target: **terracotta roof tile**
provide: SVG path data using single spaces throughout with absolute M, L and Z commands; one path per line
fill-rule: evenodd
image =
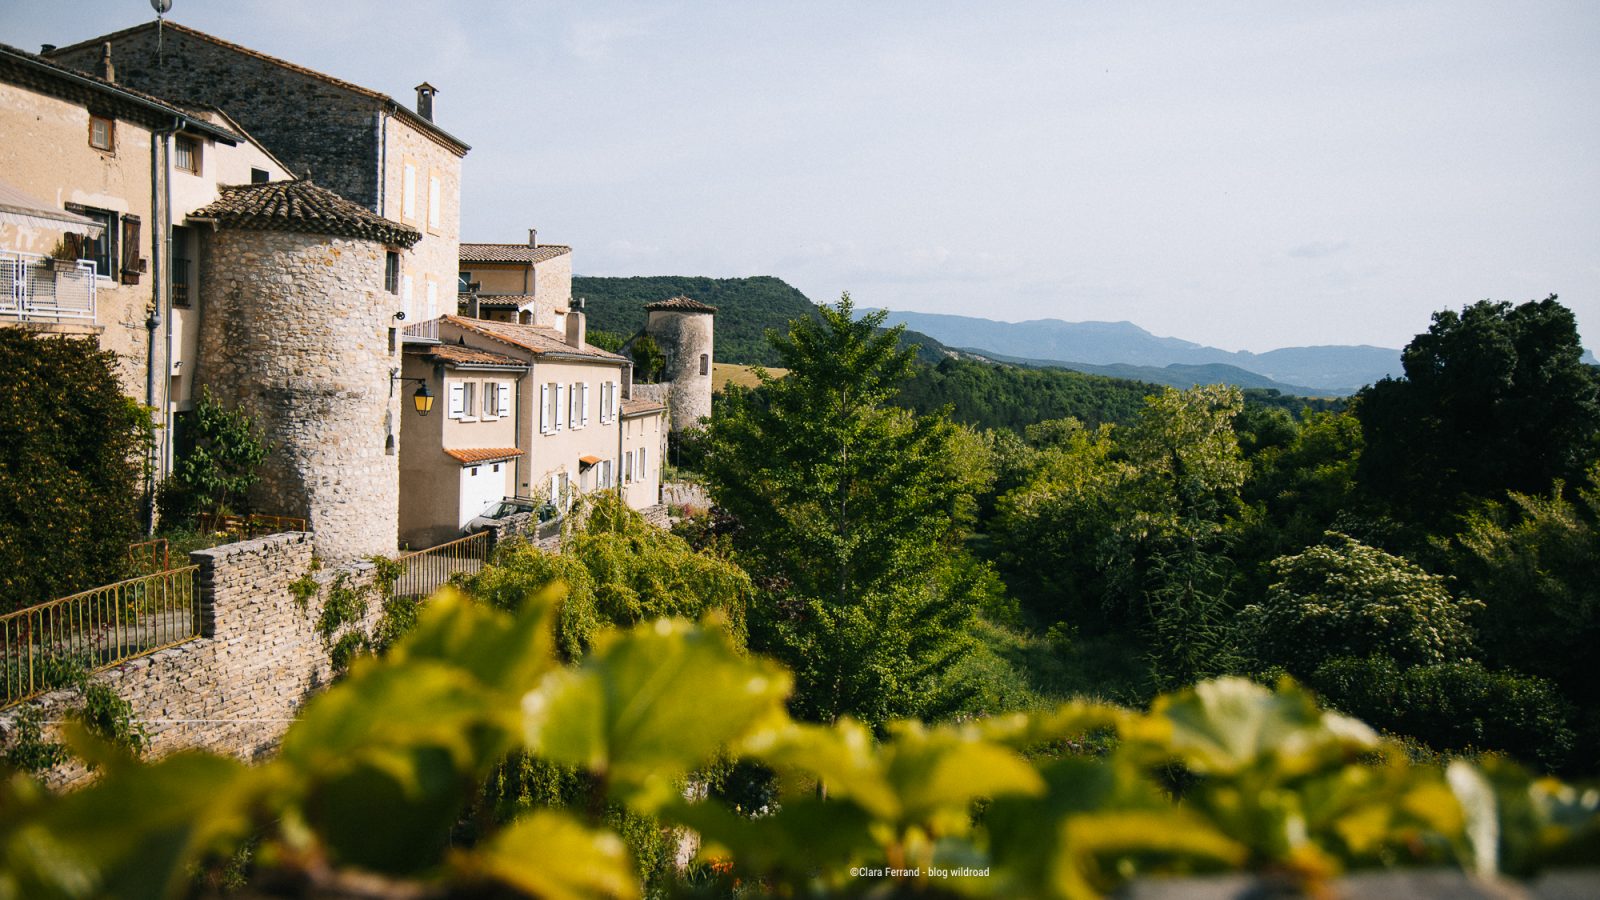
M 649 304 L 644 308 L 648 311 L 658 310 L 688 312 L 715 312 L 718 308 L 684 296 L 679 296 Z
M 406 344 L 406 352 L 418 356 L 427 361 L 444 363 L 448 365 L 488 365 L 527 368 L 527 362 L 512 357 L 476 348 L 453 344 Z
M 654 412 L 663 412 L 667 408 L 660 402 L 642 399 L 623 399 L 621 403 L 621 411 L 624 416 L 644 415 Z
M 571 252 L 570 246 L 562 245 L 543 244 L 533 247 L 523 244 L 478 243 L 462 242 L 459 246 L 459 258 L 461 262 L 516 262 L 537 263 L 546 261 Z
M 544 354 L 588 357 L 598 362 L 627 363 L 626 358 L 586 343 L 581 347 L 572 347 L 555 329 L 548 327 L 466 318 L 458 316 L 443 316 L 442 320 L 470 332 L 490 337 L 533 352 L 536 356 Z
M 445 453 L 463 464 L 474 464 L 509 459 L 523 455 L 523 451 L 515 448 L 449 448 L 444 450 Z
M 188 214 L 191 218 L 214 221 L 221 227 L 334 235 L 360 238 L 409 248 L 421 239 L 420 232 L 382 217 L 373 212 L 305 179 L 221 187 L 218 200 Z
M 479 309 L 517 309 L 526 304 L 532 303 L 534 299 L 533 295 L 515 295 L 501 294 L 489 295 L 479 294 Z M 466 309 L 469 294 L 458 294 L 458 303 L 461 309 Z

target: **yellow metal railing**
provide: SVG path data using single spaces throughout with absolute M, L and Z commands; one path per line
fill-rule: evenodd
M 0 708 L 70 683 L 78 673 L 104 668 L 188 641 L 201 633 L 197 566 L 186 566 L 119 582 L 6 614 L 0 616 Z
M 165 537 L 130 544 L 128 548 L 128 572 L 136 576 L 150 575 L 166 571 L 171 568 L 168 541 Z
M 393 596 L 427 597 L 456 574 L 474 574 L 481 570 L 489 557 L 492 545 L 490 532 L 484 531 L 423 550 L 401 555 L 396 559 L 402 569 L 392 584 Z

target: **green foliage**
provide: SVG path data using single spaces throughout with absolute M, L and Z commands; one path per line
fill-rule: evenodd
M 220 515 L 234 512 L 258 477 L 257 468 L 271 449 L 257 430 L 251 417 L 241 410 L 226 408 L 203 387 L 195 402 L 191 420 L 184 432 L 186 445 L 181 448 L 173 476 L 177 491 L 169 495 L 175 499 L 184 498 L 189 511 Z
M 586 329 L 585 342 L 608 352 L 620 353 L 627 340 L 626 334 L 610 331 L 591 329 Z
M 616 278 L 574 276 L 572 295 L 586 299 L 590 326 L 630 336 L 642 329 L 647 317 L 645 305 L 683 295 L 716 307 L 716 360 L 747 365 L 778 365 L 778 358 L 764 338 L 768 329 L 784 329 L 792 319 L 815 316 L 815 305 L 798 290 L 773 276 L 720 279 L 704 277 L 661 276 Z
M 104 682 L 86 680 L 81 686 L 82 706 L 76 715 L 90 734 L 110 747 L 136 757 L 142 755 L 149 746 L 149 738 L 142 725 L 134 721 L 132 704 L 122 698 Z
M 635 338 L 629 349 L 630 355 L 634 363 L 636 376 L 638 380 L 648 383 L 654 383 L 660 379 L 666 362 L 665 354 L 651 335 L 643 334 Z
M 1005 366 L 959 358 L 947 358 L 931 366 L 917 366 L 893 402 L 926 416 L 947 408 L 954 421 L 980 428 L 1005 428 L 1019 431 L 1041 421 L 1071 417 L 1092 425 L 1130 422 L 1137 414 L 1144 397 L 1157 389 L 1151 385 L 1058 369 Z
M 13 719 L 9 732 L 3 735 L 3 750 L 0 754 L 0 771 L 20 772 L 37 775 L 65 762 L 69 758 L 66 746 L 45 738 L 43 713 L 38 707 L 28 706 L 19 711 Z
M 558 615 L 558 649 L 565 660 L 576 660 L 587 650 L 597 632 L 605 626 L 626 626 L 667 616 L 697 619 L 717 610 L 742 642 L 746 612 L 753 590 L 748 576 L 733 563 L 710 554 L 695 552 L 684 539 L 652 527 L 609 492 L 591 497 L 582 526 L 564 537 L 561 553 L 549 553 L 527 544 L 511 544 L 498 551 L 492 563 L 465 582 L 470 591 L 499 608 L 516 610 L 527 597 L 558 583 L 567 587 Z
M 1440 576 L 1430 575 L 1408 561 L 1336 533 L 1329 533 L 1324 543 L 1275 561 L 1271 567 L 1278 578 L 1261 603 L 1248 606 L 1240 614 L 1240 628 L 1253 638 L 1253 651 L 1263 664 L 1285 666 L 1290 673 L 1305 678 L 1330 658 L 1378 655 L 1404 666 L 1436 664 L 1464 659 L 1475 649 L 1469 615 L 1483 604 L 1451 596 Z
M 0 329 L 0 365 L 7 374 L 0 382 L 0 518 L 0 612 L 30 606 L 121 579 L 128 542 L 134 540 L 152 424 L 146 411 L 123 395 L 117 381 L 115 354 L 98 350 L 94 338 L 48 336 L 10 327 Z
M 760 390 L 729 389 L 708 426 L 705 471 L 714 501 L 735 519 L 734 542 L 740 560 L 769 595 L 752 624 L 752 645 L 776 654 L 794 669 L 800 686 L 793 705 L 805 717 L 828 721 L 848 712 L 876 724 L 898 716 L 931 712 L 947 699 L 935 695 L 940 672 L 965 651 L 976 603 L 965 589 L 982 582 L 959 577 L 960 527 L 976 512 L 972 500 L 992 476 L 983 442 L 943 417 L 920 417 L 888 405 L 911 369 L 911 352 L 898 346 L 899 330 L 882 331 L 883 312 L 858 318 L 847 294 L 837 307 L 823 307 L 818 318 L 798 319 L 772 341 L 788 374 L 779 380 L 760 372 Z
M 1571 709 L 1547 680 L 1488 668 L 1471 660 L 1405 667 L 1384 656 L 1332 659 L 1321 666 L 1307 679 L 1331 704 L 1391 732 L 1416 738 L 1432 749 L 1453 752 L 1496 751 L 1555 770 L 1567 763 L 1576 743 L 1569 724 Z
M 459 891 L 482 895 L 639 897 L 641 876 L 608 809 L 619 803 L 637 825 L 661 833 L 640 814 L 698 831 L 713 878 L 736 878 L 782 895 L 957 890 L 973 896 L 1091 897 L 1141 876 L 1241 868 L 1285 876 L 1309 891 L 1345 869 L 1413 864 L 1523 873 L 1600 848 L 1600 800 L 1500 762 L 1416 767 L 1359 722 L 1320 710 L 1307 694 L 1287 682 L 1272 690 L 1236 678 L 1213 681 L 1158 699 L 1147 714 L 1084 703 L 956 725 L 893 724 L 882 742 L 850 719 L 826 727 L 796 723 L 782 711 L 789 678 L 778 666 L 743 656 L 721 630 L 668 621 L 600 635 L 594 653 L 569 670 L 554 661 L 554 594 L 529 597 L 514 616 L 445 593 L 434 598 L 387 656 L 358 661 L 348 677 L 308 703 L 276 757 L 254 768 L 203 753 L 179 753 L 149 765 L 126 761 L 83 790 L 51 797 L 24 778 L 0 782 L 0 895 L 36 897 L 175 897 L 195 865 L 251 844 L 256 876 L 327 891 L 345 870 L 362 870 L 367 892 Z M 455 842 L 479 786 L 510 753 L 564 763 L 546 782 L 556 796 L 577 788 L 589 802 L 533 811 Z M 733 757 L 776 773 L 777 802 L 752 819 L 709 800 L 686 800 L 677 781 L 690 771 Z M 1036 752 L 1107 728 L 1118 738 L 1097 758 Z M 1164 775 L 1175 766 L 1188 774 L 1175 798 Z
M 1472 498 L 1499 500 L 1507 490 L 1539 495 L 1559 479 L 1576 483 L 1600 446 L 1600 370 L 1585 364 L 1574 315 L 1552 297 L 1518 306 L 1481 300 L 1461 310 L 1436 312 L 1428 332 L 1416 336 L 1403 353 L 1405 379 L 1386 379 L 1361 391 L 1355 407 L 1367 440 L 1359 474 L 1366 489 L 1392 504 L 1398 513 L 1430 525 L 1440 525 Z

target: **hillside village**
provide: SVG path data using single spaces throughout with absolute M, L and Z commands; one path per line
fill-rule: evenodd
M 636 510 L 658 506 L 667 434 L 709 412 L 714 308 L 687 298 L 661 297 L 637 326 L 667 352 L 660 384 L 636 384 L 630 359 L 586 342 L 585 311 L 572 297 L 572 247 L 539 242 L 463 243 L 459 188 L 470 147 L 436 121 L 437 89 L 423 81 L 411 107 L 377 92 L 178 24 L 153 22 L 36 53 L 0 45 L 0 119 L 8 139 L 0 147 L 0 326 L 91 337 L 117 354 L 124 392 L 155 411 L 154 483 L 171 475 L 196 399 L 204 392 L 252 416 L 272 448 L 249 500 L 253 511 L 306 520 L 320 557 L 337 562 L 443 543 L 505 497 L 560 511 L 581 494 L 615 490 Z

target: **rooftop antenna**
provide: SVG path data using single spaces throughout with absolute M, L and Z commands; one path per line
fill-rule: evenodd
M 158 68 L 162 63 L 162 48 L 163 26 L 163 18 L 166 13 L 170 11 L 172 4 L 172 0 L 150 0 L 150 4 L 157 14 L 158 34 Z

